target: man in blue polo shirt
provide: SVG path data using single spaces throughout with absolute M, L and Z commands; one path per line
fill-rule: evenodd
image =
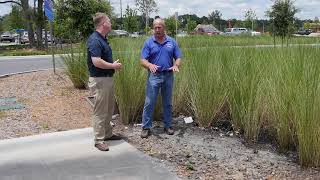
M 141 137 L 146 138 L 150 135 L 151 131 L 150 130 L 152 126 L 152 118 L 158 94 L 160 89 L 161 89 L 162 102 L 163 108 L 164 131 L 169 135 L 173 135 L 174 131 L 172 127 L 172 98 L 173 82 L 174 78 L 173 76 L 173 72 L 179 72 L 179 68 L 181 63 L 181 52 L 176 41 L 170 37 L 165 34 L 165 21 L 159 18 L 154 20 L 153 25 L 154 35 L 145 41 L 141 54 L 141 65 L 148 70 L 148 74 L 146 90 L 146 95 L 142 118 L 142 128 Z
M 113 61 L 111 48 L 106 37 L 111 30 L 111 24 L 110 20 L 106 14 L 102 13 L 96 13 L 93 19 L 96 31 L 92 33 L 88 39 L 87 44 L 88 55 L 87 59 L 87 63 L 89 71 L 90 76 L 88 85 L 92 94 L 94 95 L 95 102 L 94 103 L 94 111 L 93 122 L 94 136 L 95 147 L 102 151 L 108 151 L 109 148 L 106 142 L 108 140 L 120 140 L 121 138 L 117 136 L 112 133 L 112 127 L 110 123 L 113 114 L 115 101 L 114 96 L 114 88 L 113 75 L 115 71 L 121 69 L 122 65 L 118 60 L 114 62 Z

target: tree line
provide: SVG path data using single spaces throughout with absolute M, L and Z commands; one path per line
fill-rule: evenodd
M 129 32 L 149 32 L 151 29 L 152 20 L 160 16 L 150 17 L 151 13 L 158 12 L 157 3 L 153 0 L 136 0 L 136 7 L 126 6 L 123 17 L 117 17 L 113 8 L 108 1 L 102 0 L 54 0 L 55 11 L 54 32 L 55 37 L 62 40 L 67 39 L 71 41 L 79 41 L 86 38 L 93 30 L 93 26 L 91 17 L 96 12 L 105 12 L 112 18 L 113 29 L 123 29 Z M 300 10 L 294 6 L 293 0 L 275 0 L 273 5 L 266 12 L 267 19 L 257 19 L 255 11 L 250 9 L 244 13 L 245 19 L 223 19 L 221 10 L 213 10 L 206 16 L 199 17 L 195 14 L 183 14 L 176 17 L 174 15 L 166 17 L 167 31 L 168 35 L 175 35 L 176 18 L 178 18 L 178 29 L 181 31 L 192 32 L 198 24 L 211 24 L 221 31 L 223 31 L 227 28 L 232 27 L 244 27 L 256 31 L 265 32 L 269 32 L 274 35 L 280 36 L 284 39 L 288 37 L 292 32 L 302 27 L 307 22 L 312 23 L 314 20 L 302 20 L 295 18 L 295 14 Z M 12 3 L 12 9 L 11 13 L 0 18 L 0 31 L 6 31 L 14 29 L 25 29 L 29 32 L 28 34 L 31 47 L 35 47 L 40 49 L 44 46 L 42 42 L 42 30 L 47 29 L 48 25 L 43 10 L 43 0 L 34 0 L 33 8 L 29 6 L 28 0 L 18 0 L 6 1 L 0 0 L 0 5 L 4 3 Z M 36 41 L 34 34 L 36 34 Z

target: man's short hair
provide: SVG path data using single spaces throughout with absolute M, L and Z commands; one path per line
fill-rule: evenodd
M 154 18 L 153 25 L 153 26 L 157 23 L 161 24 L 161 26 L 162 24 L 164 28 L 165 26 L 165 21 L 164 20 L 160 18 L 156 18 L 155 20 Z
M 99 12 L 97 13 L 93 16 L 93 20 L 95 28 L 96 28 L 101 24 L 104 19 L 109 19 L 107 15 L 104 13 Z

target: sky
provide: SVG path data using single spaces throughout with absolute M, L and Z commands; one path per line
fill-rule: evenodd
M 179 15 L 186 14 L 195 14 L 200 17 L 204 16 L 208 16 L 208 14 L 214 10 L 219 10 L 222 14 L 222 19 L 244 19 L 244 15 L 246 11 L 250 9 L 254 10 L 259 20 L 260 19 L 268 19 L 265 16 L 265 11 L 271 8 L 272 2 L 271 0 L 155 0 L 159 9 L 158 13 L 151 14 L 151 17 L 158 15 L 163 18 L 173 15 L 177 11 Z M 300 19 L 313 19 L 316 17 L 320 17 L 320 13 L 319 9 L 320 5 L 320 0 L 295 0 L 295 6 L 301 10 L 296 16 Z M 114 8 L 116 14 L 120 17 L 120 0 L 108 0 Z M 122 0 L 122 11 L 124 14 L 127 4 L 132 8 L 135 8 L 135 0 Z M 10 4 L 0 4 L 0 16 L 9 13 L 11 9 Z

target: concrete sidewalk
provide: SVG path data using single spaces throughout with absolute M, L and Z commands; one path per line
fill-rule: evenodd
M 4 180 L 93 180 L 171 180 L 178 179 L 178 177 L 172 173 L 162 164 L 154 162 L 151 158 L 136 149 L 125 141 L 109 141 L 109 146 L 110 150 L 106 152 L 98 151 L 93 145 L 93 135 L 92 128 L 83 129 L 45 134 L 20 138 L 4 140 L 0 141 L 0 179 Z

